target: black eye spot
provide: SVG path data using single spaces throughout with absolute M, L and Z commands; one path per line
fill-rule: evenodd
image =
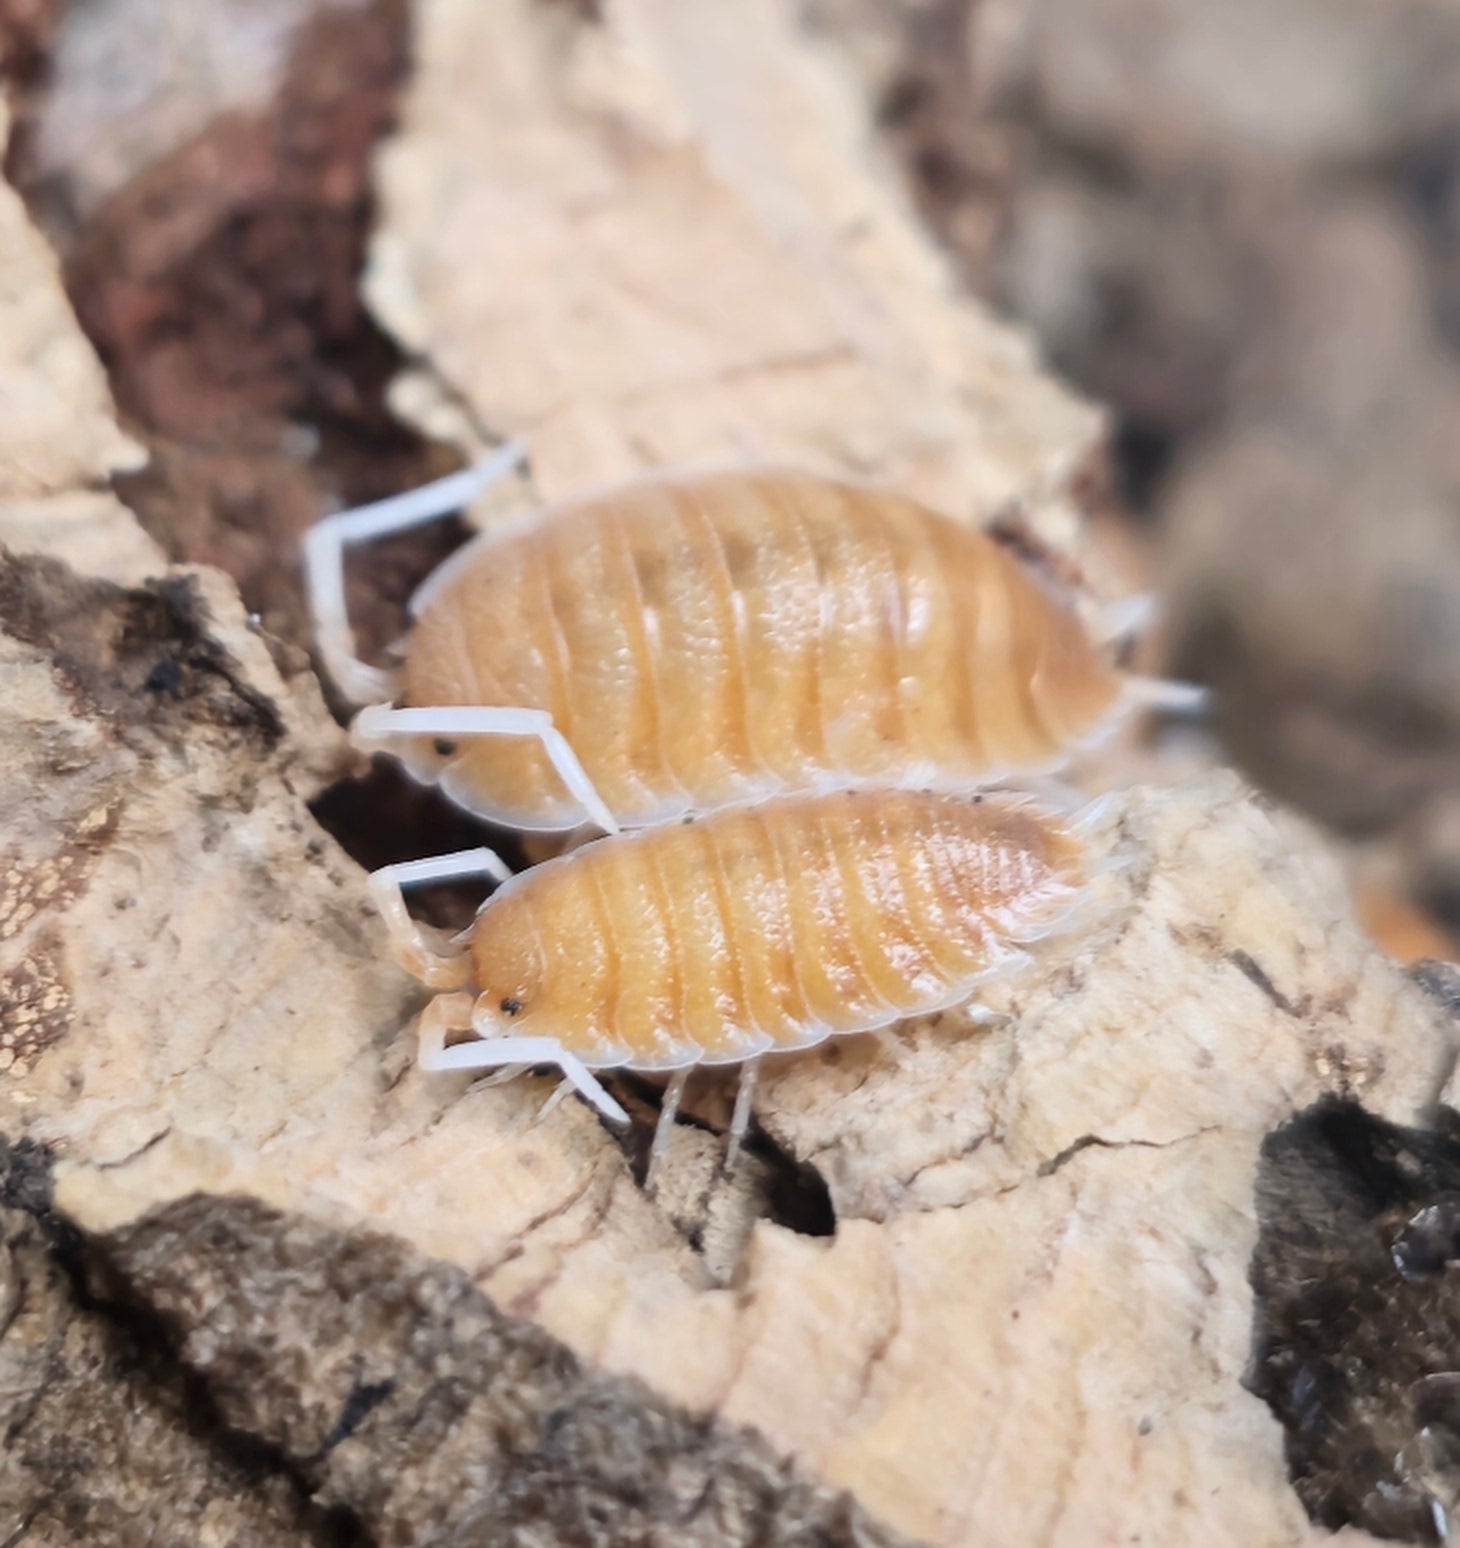
M 501 1010 L 509 1016 L 515 1016 L 520 1013 L 523 1008 L 522 1002 L 514 998 L 509 997 L 503 999 L 500 1003 Z
M 437 738 L 434 742 L 434 749 L 438 755 L 445 758 L 453 756 L 456 752 L 458 744 L 447 739 Z

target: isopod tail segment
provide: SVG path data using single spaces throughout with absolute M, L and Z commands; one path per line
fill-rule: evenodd
M 349 621 L 344 574 L 344 550 L 391 533 L 434 521 L 466 506 L 518 468 L 527 458 L 526 446 L 515 442 L 503 445 L 474 466 L 411 491 L 331 516 L 317 523 L 305 537 L 304 551 L 307 587 L 320 654 L 331 678 L 350 703 L 359 704 L 391 699 L 398 688 L 395 673 L 368 665 L 358 658 L 355 637 Z
M 475 849 L 389 865 L 370 874 L 368 888 L 387 928 L 393 956 L 400 966 L 428 988 L 443 990 L 424 1009 L 418 1023 L 418 1064 L 426 1071 L 497 1070 L 506 1079 L 533 1065 L 556 1066 L 571 1086 L 611 1124 L 628 1124 L 629 1116 L 582 1063 L 555 1038 L 504 1036 L 500 1010 L 483 996 L 464 992 L 473 974 L 463 938 L 436 939 L 407 913 L 403 888 L 485 876 L 499 885 L 511 879 L 511 870 L 490 848 Z M 452 1032 L 474 1032 L 475 1039 L 448 1046 L 446 1038 Z

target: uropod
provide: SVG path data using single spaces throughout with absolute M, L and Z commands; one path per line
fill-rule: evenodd
M 416 593 L 401 667 L 387 672 L 358 661 L 344 601 L 344 547 L 454 510 L 521 459 L 510 446 L 476 469 L 378 505 L 327 518 L 312 529 L 305 550 L 321 655 L 333 679 L 352 701 L 382 700 L 359 713 L 353 730 L 360 746 L 391 753 L 471 813 L 525 832 L 642 826 L 796 791 L 886 787 L 962 792 L 1053 769 L 1137 704 L 1188 707 L 1196 690 L 1122 674 L 1067 600 L 989 535 L 892 494 L 810 474 L 773 470 L 651 477 L 550 509 L 512 527 L 482 534 L 446 561 Z
M 874 1031 L 900 1020 L 965 1003 L 983 980 L 1027 960 L 1027 946 L 1068 921 L 1087 894 L 1091 873 L 1084 836 L 1091 817 L 1058 817 L 1013 797 L 879 790 L 784 797 L 683 823 L 608 837 L 513 876 L 489 850 L 478 850 L 386 867 L 370 880 L 400 964 L 438 994 L 419 1018 L 419 1063 L 427 1070 L 477 1070 L 552 1065 L 608 1120 L 627 1120 L 593 1072 L 623 1070 L 672 1073 L 654 1150 L 661 1151 L 689 1068 L 740 1062 L 749 1076 L 761 1055 L 808 1048 L 834 1035 Z M 501 881 L 469 929 L 449 942 L 434 940 L 405 910 L 402 886 L 476 873 Z M 743 1078 L 732 1127 L 732 1153 L 748 1120 L 751 1081 Z

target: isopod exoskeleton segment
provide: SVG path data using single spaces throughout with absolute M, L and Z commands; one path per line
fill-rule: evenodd
M 968 792 L 1002 779 L 1051 770 L 1135 702 L 1183 702 L 1185 689 L 1126 678 L 1090 638 L 1074 608 L 988 535 L 895 495 L 805 473 L 766 471 L 646 479 L 547 511 L 513 528 L 484 534 L 446 561 L 418 592 L 402 670 L 388 677 L 354 660 L 337 570 L 342 544 L 386 529 L 387 508 L 330 518 L 311 534 L 310 567 L 323 655 L 345 688 L 400 696 L 400 705 L 367 707 L 355 722 L 360 744 L 391 752 L 469 811 L 520 830 L 563 831 L 593 820 L 606 830 L 644 825 L 800 790 L 891 787 Z M 425 490 L 405 497 L 395 526 L 441 513 Z M 472 475 L 461 475 L 440 498 L 459 503 Z
M 616 1069 L 673 1072 L 811 1047 L 832 1035 L 865 1032 L 968 1000 L 981 981 L 1025 959 L 1027 946 L 1063 922 L 1086 893 L 1090 872 L 1081 823 L 1006 797 L 966 798 L 922 792 L 870 791 L 784 798 L 686 823 L 610 837 L 533 868 L 500 885 L 451 953 L 437 950 L 405 913 L 399 886 L 445 875 L 505 873 L 487 850 L 386 869 L 371 878 L 400 963 L 429 986 L 444 990 L 421 1017 L 420 1062 L 427 1069 L 473 1069 L 552 1063 L 608 1118 L 625 1116 L 591 1072 Z M 446 1045 L 457 1031 L 471 1040 Z

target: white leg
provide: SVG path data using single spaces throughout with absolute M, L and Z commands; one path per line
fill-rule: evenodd
M 559 1083 L 540 1109 L 533 1124 L 539 1124 L 546 1120 L 561 1104 L 565 1097 L 573 1088 L 571 1082 L 565 1079 Z
M 610 1122 L 627 1125 L 629 1116 L 577 1057 L 568 1052 L 555 1037 L 496 1037 L 491 1007 L 483 1007 L 479 997 L 462 1021 L 464 995 L 443 995 L 433 1001 L 421 1018 L 418 1064 L 427 1071 L 493 1070 L 512 1065 L 549 1065 L 558 1067 L 576 1091 Z M 444 1032 L 469 1026 L 479 1034 L 476 1040 L 444 1046 Z
M 306 582 L 321 657 L 333 681 L 352 702 L 386 699 L 393 694 L 393 677 L 358 660 L 353 632 L 349 623 L 344 580 L 344 548 L 435 520 L 467 505 L 523 462 L 527 450 L 519 443 L 509 443 L 469 469 L 414 490 L 325 518 L 313 527 L 304 540 Z
M 1141 594 L 1106 604 L 1095 611 L 1092 621 L 1092 637 L 1097 645 L 1112 647 L 1134 640 L 1147 633 L 1154 627 L 1160 616 L 1160 607 L 1155 597 L 1150 594 Z
M 486 876 L 500 885 L 510 879 L 513 873 L 504 861 L 489 848 L 480 847 L 462 851 L 392 864 L 371 874 L 372 888 L 377 878 L 387 878 L 395 889 L 447 880 Z
M 422 1067 L 433 1071 L 491 1069 L 510 1064 L 555 1066 L 560 1069 L 575 1090 L 611 1123 L 628 1124 L 629 1116 L 579 1060 L 565 1050 L 557 1039 L 548 1037 L 492 1038 L 455 1044 L 437 1051 L 428 1063 L 423 1050 Z
M 471 1030 L 475 997 L 469 993 L 451 993 L 436 996 L 421 1013 L 418 1024 L 418 1064 L 422 1069 L 431 1070 L 440 1067 L 439 1060 L 445 1049 L 445 1039 L 448 1032 Z
M 729 1172 L 733 1168 L 741 1148 L 750 1123 L 754 1093 L 757 1085 L 760 1068 L 760 1060 L 750 1060 L 741 1066 L 740 1080 L 733 1112 L 723 1170 Z
M 423 1010 L 418 1027 L 418 1066 L 429 1072 L 517 1068 L 514 1074 L 534 1065 L 553 1065 L 561 1069 L 569 1084 L 611 1123 L 628 1124 L 629 1116 L 609 1095 L 595 1077 L 554 1038 L 478 1036 L 476 1040 L 445 1046 L 446 1033 L 472 1029 L 480 1033 L 491 1028 L 490 1013 L 480 1011 L 480 998 L 467 993 L 440 994 Z
M 363 751 L 388 750 L 395 737 L 527 736 L 538 739 L 567 790 L 606 834 L 619 832 L 619 825 L 598 793 L 564 735 L 554 726 L 551 715 L 545 710 L 500 706 L 451 706 L 396 709 L 376 704 L 361 711 L 352 724 L 352 739 Z
M 509 1083 L 518 1078 L 528 1070 L 530 1066 L 518 1064 L 502 1067 L 489 1076 L 484 1077 L 480 1083 L 485 1086 L 495 1086 Z
M 908 1053 L 907 1044 L 893 1027 L 883 1027 L 874 1030 L 869 1034 L 886 1058 L 899 1068 L 906 1068 Z
M 402 888 L 453 878 L 488 876 L 500 884 L 510 878 L 512 872 L 492 851 L 483 848 L 390 865 L 371 873 L 368 888 L 388 930 L 395 959 L 428 988 L 462 989 L 470 978 L 470 960 L 464 951 L 444 952 L 437 948 L 443 943 L 438 933 L 428 932 L 407 912 Z
M 666 1158 L 671 1145 L 675 1123 L 689 1073 L 688 1068 L 674 1072 L 666 1086 L 650 1152 L 645 1180 L 645 1191 L 652 1194 L 655 1188 L 658 1172 Z
M 1125 694 L 1131 704 L 1163 714 L 1180 716 L 1201 715 L 1209 708 L 1211 699 L 1210 690 L 1201 685 L 1171 680 L 1133 676 L 1125 680 Z

